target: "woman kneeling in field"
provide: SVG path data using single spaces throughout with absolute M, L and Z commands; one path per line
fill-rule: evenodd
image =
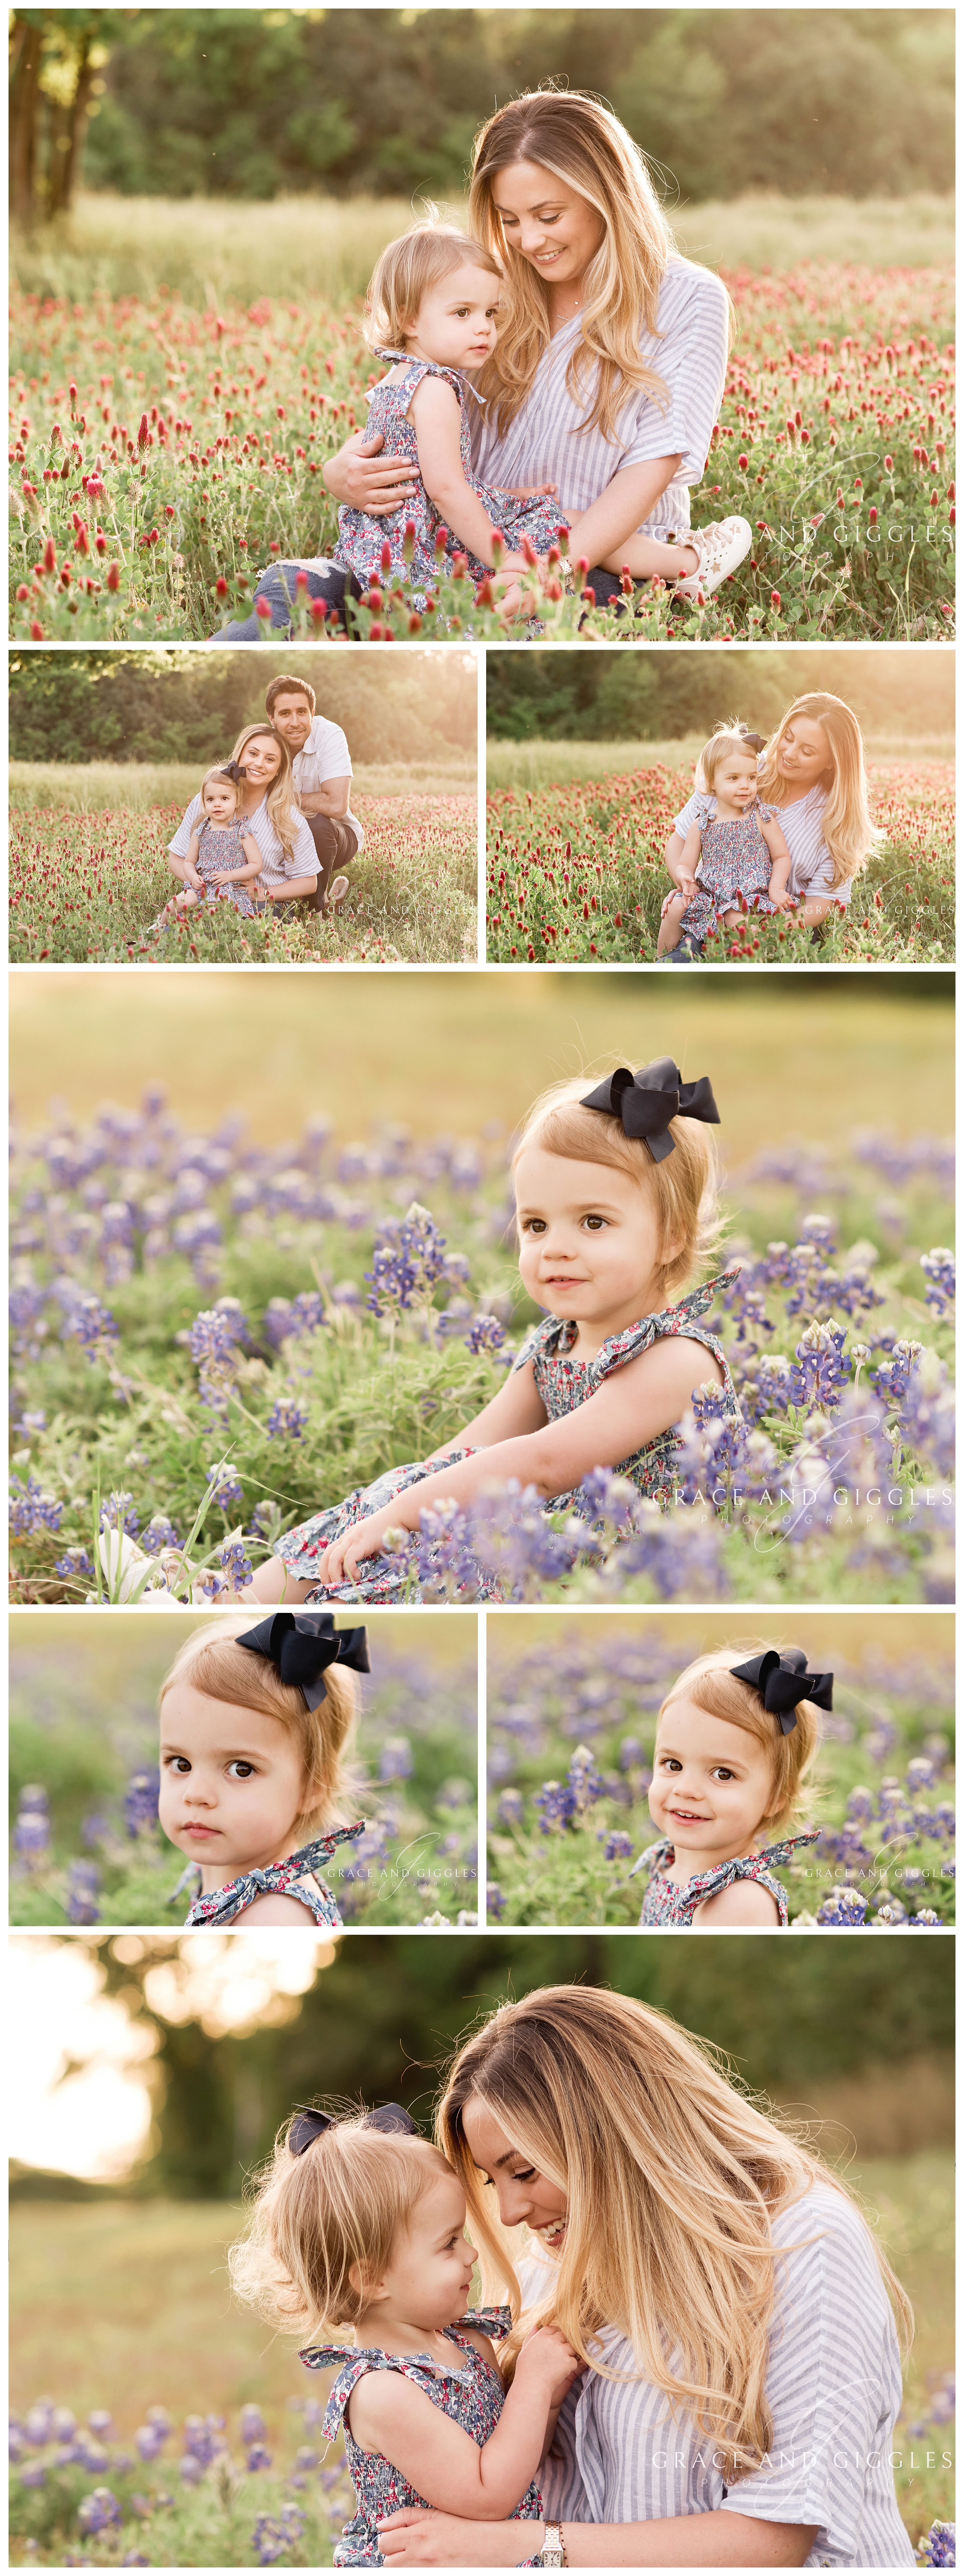
M 262 912 L 268 905 L 315 898 L 320 863 L 311 833 L 297 805 L 288 746 L 270 723 L 261 722 L 244 728 L 236 741 L 230 765 L 237 769 L 238 791 L 233 822 L 259 855 L 260 871 L 255 880 L 254 908 Z M 201 793 L 193 798 L 167 851 L 172 874 L 190 887 L 194 883 L 190 874 L 192 839 L 205 819 Z
M 787 892 L 793 903 L 795 919 L 816 931 L 833 906 L 842 912 L 849 903 L 852 885 L 883 835 L 872 824 L 862 736 L 856 717 L 844 701 L 827 692 L 814 692 L 795 699 L 758 756 L 758 793 L 776 813 L 791 860 Z M 676 818 L 665 861 L 675 886 L 679 884 L 687 833 L 713 819 L 717 803 L 698 770 L 694 793 Z M 663 901 L 664 916 L 677 898 L 671 894 Z

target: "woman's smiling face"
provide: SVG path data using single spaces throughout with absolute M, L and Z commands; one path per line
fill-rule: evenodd
M 240 761 L 249 784 L 261 788 L 275 779 L 281 766 L 282 752 L 280 743 L 270 735 L 258 735 L 245 745 L 240 755 Z
M 834 776 L 834 764 L 832 751 L 828 736 L 819 720 L 797 716 L 785 728 L 777 748 L 776 763 L 779 775 L 802 792 L 808 792 L 821 778 Z
M 572 187 L 541 166 L 521 160 L 495 172 L 490 183 L 493 208 L 500 218 L 507 248 L 525 258 L 550 285 L 577 285 L 606 235 L 604 222 L 594 207 Z
M 516 2149 L 512 2139 L 481 2098 L 473 2095 L 466 2101 L 461 2120 L 463 2134 L 477 2169 L 496 2194 L 501 2222 L 508 2229 L 524 2223 L 552 2255 L 561 2250 L 566 2230 L 567 2194 L 534 2167 L 524 2154 Z

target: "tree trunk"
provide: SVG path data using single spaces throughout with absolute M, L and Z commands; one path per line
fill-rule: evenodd
M 14 221 L 30 225 L 39 211 L 36 194 L 37 156 L 37 126 L 40 97 L 39 83 L 44 13 L 39 13 L 28 18 L 15 14 L 13 32 L 13 65 L 10 95 L 10 210 Z
M 93 75 L 93 67 L 90 59 L 91 35 L 84 34 L 74 99 L 65 113 L 64 126 L 54 139 L 49 179 L 48 212 L 51 216 L 66 210 L 70 206 L 82 151 L 86 121 L 86 111 Z

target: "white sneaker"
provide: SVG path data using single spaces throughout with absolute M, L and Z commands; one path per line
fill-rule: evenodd
M 328 890 L 324 903 L 324 911 L 326 915 L 340 909 L 349 889 L 349 881 L 347 876 L 341 875 L 335 877 Z
M 733 516 L 719 523 L 712 523 L 701 529 L 691 528 L 681 539 L 695 550 L 698 559 L 697 570 L 674 583 L 675 596 L 694 600 L 705 599 L 715 592 L 744 559 L 751 549 L 754 535 L 749 522 L 741 516 Z

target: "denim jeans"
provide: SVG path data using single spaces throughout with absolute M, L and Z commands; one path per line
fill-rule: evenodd
M 291 562 L 273 564 L 256 578 L 256 596 L 267 600 L 271 611 L 270 630 L 257 615 L 253 605 L 248 618 L 234 620 L 209 638 L 210 643 L 259 643 L 267 633 L 290 633 L 299 567 Z M 354 575 L 331 563 L 323 577 L 311 570 L 306 573 L 308 600 L 323 599 L 338 609 L 342 626 L 347 630 L 345 598 L 360 598 L 363 592 Z

